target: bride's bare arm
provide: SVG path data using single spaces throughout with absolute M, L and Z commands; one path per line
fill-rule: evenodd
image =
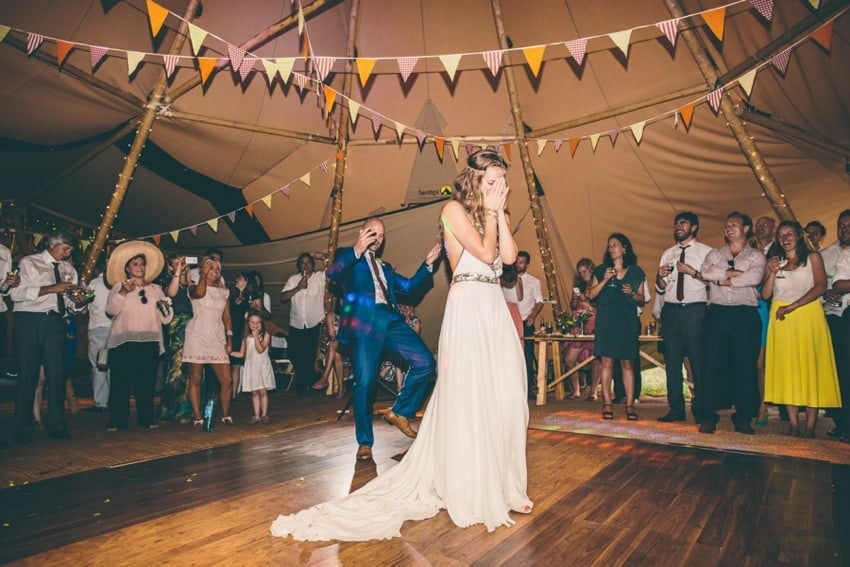
M 505 265 L 513 264 L 516 260 L 518 248 L 511 232 L 510 225 L 510 219 L 507 213 L 500 209 L 497 216 L 498 224 L 498 244 L 502 260 Z
M 485 229 L 483 238 L 478 232 L 472 223 L 463 206 L 458 201 L 449 201 L 442 209 L 441 219 L 445 235 L 452 237 L 447 240 L 452 245 L 452 239 L 458 244 L 460 249 L 464 249 L 481 261 L 489 264 L 493 262 L 496 255 L 497 213 L 488 211 L 485 215 Z M 459 250 L 450 250 L 452 262 L 455 262 L 459 254 Z

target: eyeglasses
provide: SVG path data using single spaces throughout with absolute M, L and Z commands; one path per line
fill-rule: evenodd
M 146 304 L 148 303 L 148 299 L 146 296 L 145 290 L 140 288 L 139 293 L 140 300 L 142 304 Z

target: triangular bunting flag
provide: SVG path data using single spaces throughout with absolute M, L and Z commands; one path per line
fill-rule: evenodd
M 42 43 L 44 41 L 44 37 L 42 35 L 31 33 L 27 33 L 27 55 L 31 55 Z
M 231 223 L 235 222 L 236 212 L 237 211 L 232 211 L 228 213 L 227 212 L 228 219 L 229 219 Z
M 305 25 L 305 18 L 301 6 L 299 5 L 297 17 L 298 32 L 300 36 L 303 32 Z
M 374 135 L 377 140 L 382 124 L 380 115 L 373 113 L 371 118 Z
M 457 161 L 459 160 L 459 147 L 460 145 L 459 140 L 454 139 L 450 141 L 451 147 L 452 147 L 456 162 Z
M 831 20 L 816 30 L 811 35 L 811 39 L 823 47 L 827 52 L 831 52 L 831 47 L 833 35 L 833 20 Z
M 608 133 L 608 135 L 611 141 L 612 147 L 614 147 L 619 134 L 619 130 L 613 130 Z
M 635 139 L 636 143 L 640 144 L 642 137 L 645 125 L 645 121 L 630 125 L 630 129 Z
M 90 58 L 92 73 L 99 63 L 106 54 L 109 49 L 105 47 L 95 46 L 91 45 L 90 48 Z
M 503 147 L 505 155 L 508 161 L 512 161 L 512 144 L 510 143 L 506 143 Z
M 677 36 L 679 18 L 674 18 L 676 19 L 667 20 L 656 24 L 657 28 L 662 31 L 670 43 L 671 45 L 675 47 Z
M 675 110 L 673 114 L 674 120 L 674 129 L 677 128 L 678 128 L 680 114 L 678 110 L 676 112 Z
M 375 66 L 377 59 L 357 58 L 356 61 L 356 65 L 361 84 L 361 86 L 365 86 Z
M 180 230 L 176 230 L 169 233 L 174 243 L 177 244 Z
M 237 71 L 241 68 L 242 61 L 246 54 L 245 50 L 238 46 L 230 44 L 228 44 L 228 54 L 231 64 L 233 71 Z
M 709 103 L 713 111 L 717 113 L 721 103 L 723 90 L 723 86 L 711 92 L 707 97 Z
M 254 59 L 247 57 L 243 59 L 241 64 L 239 68 L 239 74 L 243 83 L 249 75 L 253 70 Z
M 274 60 L 276 61 L 277 69 L 284 83 L 288 83 L 290 75 L 294 66 L 295 58 L 278 58 Z
M 298 88 L 303 91 L 306 87 L 308 79 L 308 77 L 300 73 L 296 73 L 292 76 L 294 76 L 294 81 Z
M 748 97 L 752 94 L 751 93 L 757 71 L 757 69 L 753 69 L 738 79 L 738 83 L 744 91 Z
M 326 173 L 329 171 L 329 167 L 327 159 L 319 164 L 319 167 L 322 171 Z
M 151 0 L 146 0 L 152 34 L 152 36 L 156 37 L 160 31 L 163 24 L 168 14 L 168 10 Z
M 207 222 L 208 226 L 215 232 L 218 232 L 218 225 L 219 219 L 215 218 L 208 221 Z
M 310 171 L 305 174 L 298 179 L 303 183 L 308 186 L 310 186 Z
M 417 141 L 421 151 L 421 149 L 424 143 L 425 137 L 425 132 L 421 131 L 422 130 L 417 130 L 416 135 Z
M 361 105 L 357 102 L 351 99 L 348 99 L 349 115 L 352 124 L 355 124 Z
M 569 140 L 569 142 L 571 157 L 573 157 L 580 142 L 580 138 L 574 138 Z
M 261 199 L 268 209 L 271 210 L 272 208 L 272 195 L 271 194 L 265 196 Z
M 556 139 L 553 144 L 556 153 L 559 152 L 561 148 L 563 143 L 563 139 Z
M 809 0 L 810 5 L 816 10 L 820 9 L 819 8 L 819 1 L 821 0 Z
M 678 109 L 681 116 L 684 124 L 687 129 L 691 128 L 690 127 L 691 121 L 694 110 L 694 103 L 690 103 Z
M 170 55 L 164 55 L 163 58 L 164 63 L 166 72 L 166 77 L 170 78 L 174 71 L 179 57 L 178 55 L 168 54 Z
M 786 72 L 790 59 L 791 52 L 791 48 L 788 48 L 783 51 L 771 59 L 772 65 L 784 75 Z
M 579 66 L 581 66 L 586 53 L 587 39 L 581 39 L 573 40 L 565 42 L 565 45 L 573 58 Z
M 447 72 L 451 81 L 454 81 L 454 79 L 459 62 L 462 56 L 461 54 L 453 54 L 449 55 L 441 55 L 439 58 Z
M 303 60 L 306 61 L 309 59 L 311 51 L 311 46 L 309 38 L 309 33 L 305 32 L 303 35 Z
M 542 155 L 543 151 L 544 151 L 547 144 L 547 140 L 543 139 L 538 139 L 537 142 L 537 154 L 538 156 Z
M 314 57 L 311 61 L 317 73 L 319 80 L 323 82 L 336 60 L 335 57 L 324 57 Z
M 522 50 L 528 64 L 534 76 L 537 77 L 541 66 L 545 50 L 545 45 L 541 45 L 543 46 L 527 47 Z
M 260 59 L 261 62 L 264 68 L 267 79 L 268 85 L 271 87 L 275 77 L 278 73 L 278 69 L 276 64 L 273 59 Z
M 438 156 L 441 161 L 443 160 L 445 139 L 438 137 L 434 137 L 434 142 L 437 152 Z
M 215 67 L 217 62 L 217 58 L 198 57 L 197 61 L 202 84 L 206 84 L 207 81 Z
M 398 140 L 401 142 L 403 136 L 405 131 L 405 125 L 397 122 L 394 122 Z
M 0 42 L 2 42 L 8 34 L 10 32 L 11 28 L 7 26 L 3 25 L 0 25 Z
M 291 186 L 288 184 L 284 186 L 282 190 L 283 194 L 288 198 L 290 198 L 291 192 Z
M 773 0 L 750 0 L 750 2 L 757 11 L 768 21 L 772 20 L 773 10 Z
M 338 92 L 326 85 L 323 85 L 323 89 L 326 103 L 325 104 L 327 112 L 331 113 L 337 93 Z
M 160 246 L 162 235 L 160 234 L 156 234 L 158 235 L 153 235 L 152 238 L 156 246 Z
M 595 150 L 597 146 L 600 135 L 601 134 L 593 134 L 589 136 L 589 138 L 591 142 L 592 152 L 596 153 L 595 152 Z
M 614 43 L 622 52 L 628 58 L 629 42 L 632 31 L 631 29 L 608 34 L 608 36 Z
M 725 25 L 725 7 L 703 12 L 702 15 L 703 19 L 712 32 L 719 41 L 723 40 Z
M 136 70 L 138 66 L 145 56 L 145 53 L 141 52 L 133 51 L 127 51 L 126 54 L 127 58 L 128 70 L 128 76 L 131 76 Z
M 482 55 L 493 77 L 495 78 L 499 71 L 501 64 L 502 55 L 502 51 L 486 51 Z
M 203 29 L 187 21 L 189 32 L 190 40 L 192 48 L 193 54 L 197 56 L 208 33 Z
M 397 59 L 398 65 L 404 82 L 406 82 L 411 74 L 415 66 L 418 61 L 418 57 L 401 57 Z
M 248 203 L 244 208 L 244 209 L 246 213 L 249 217 L 253 217 L 254 216 L 253 209 L 253 203 Z
M 197 236 L 197 225 L 190 227 L 189 229 L 192 235 L 195 237 Z
M 57 65 L 61 67 L 63 63 L 74 46 L 74 44 L 70 42 L 59 40 L 56 41 L 57 61 Z

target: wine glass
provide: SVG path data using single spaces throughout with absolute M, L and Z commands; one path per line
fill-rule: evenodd
M 616 281 L 617 277 L 616 276 L 616 271 L 612 277 L 613 278 L 610 278 L 608 283 L 606 287 L 618 288 Z M 608 269 L 614 269 L 614 265 L 606 265 L 606 272 L 607 270 Z
M 788 263 L 787 257 L 779 257 L 778 265 L 779 269 L 776 276 L 777 279 L 783 279 L 786 277 L 783 270 Z

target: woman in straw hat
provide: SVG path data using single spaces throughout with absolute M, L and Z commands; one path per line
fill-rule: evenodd
M 230 425 L 234 423 L 228 412 L 231 399 L 231 377 L 229 356 L 232 351 L 232 341 L 233 333 L 228 299 L 229 291 L 222 281 L 220 263 L 215 257 L 207 256 L 202 259 L 200 266 L 200 276 L 198 282 L 189 287 L 189 295 L 192 305 L 193 317 L 186 326 L 183 356 L 183 362 L 189 365 L 189 393 L 194 415 L 194 424 L 197 428 L 203 424 L 200 403 L 201 382 L 204 364 L 209 364 L 219 382 L 222 414 L 221 423 Z
M 127 428 L 129 419 L 129 398 L 131 385 L 134 391 L 138 422 L 143 427 L 155 429 L 153 400 L 158 358 L 164 352 L 162 325 L 170 323 L 173 314 L 160 285 L 151 282 L 159 276 L 164 264 L 163 255 L 157 247 L 150 243 L 142 241 L 130 241 L 121 244 L 114 250 L 107 265 L 106 280 L 112 287 L 107 300 L 106 311 L 113 319 L 107 343 L 110 353 L 110 367 L 109 422 L 106 430 L 113 431 Z

